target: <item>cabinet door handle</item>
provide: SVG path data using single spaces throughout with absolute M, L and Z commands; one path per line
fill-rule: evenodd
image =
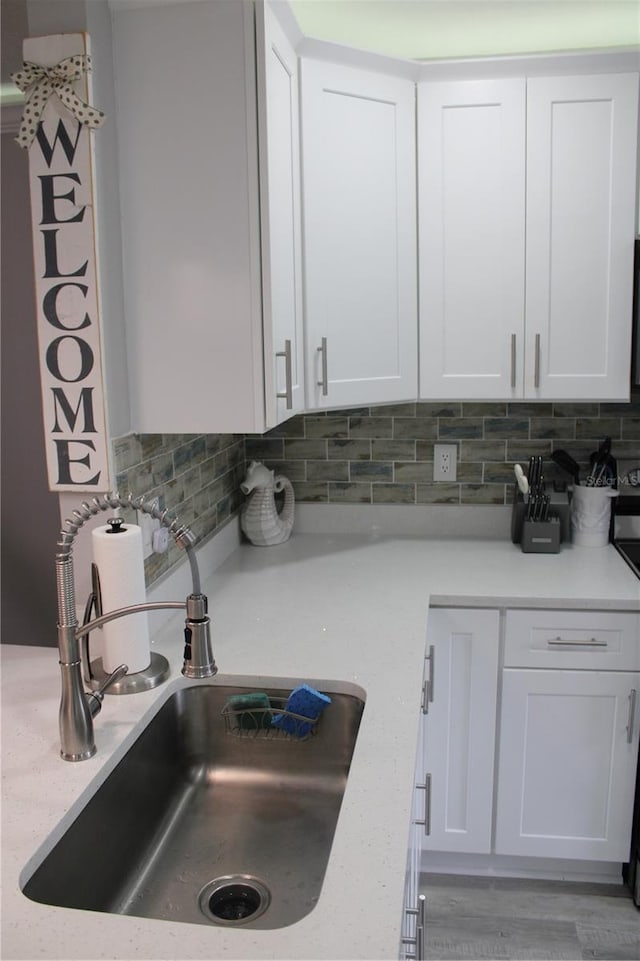
M 426 921 L 426 896 L 421 893 L 418 897 L 418 905 L 416 909 L 408 908 L 404 909 L 406 914 L 417 918 L 416 931 L 416 938 L 402 938 L 400 943 L 415 946 L 416 952 L 415 956 L 416 961 L 425 961 L 424 944 L 424 932 Z
M 429 713 L 429 703 L 433 703 L 434 693 L 434 678 L 435 652 L 434 645 L 429 645 L 429 652 L 425 657 L 425 661 L 429 661 L 429 675 L 423 684 L 421 709 L 423 714 L 426 715 Z
M 284 351 L 276 352 L 276 357 L 285 357 L 285 391 L 280 393 L 276 393 L 277 398 L 285 399 L 286 403 L 285 406 L 287 410 L 291 410 L 293 406 L 292 389 L 292 361 L 291 340 L 286 339 L 284 343 Z
M 416 789 L 425 791 L 425 819 L 415 819 L 414 824 L 424 826 L 424 836 L 430 836 L 431 816 L 431 774 L 427 773 L 425 776 L 425 784 L 416 784 Z
M 517 336 L 514 332 L 511 336 L 511 357 L 510 355 L 511 370 L 510 385 L 513 390 L 516 386 L 516 340 Z
M 636 697 L 637 693 L 636 689 L 631 689 L 629 697 L 629 707 L 628 722 L 626 730 L 627 730 L 627 743 L 631 744 L 633 739 L 633 733 L 635 717 Z
M 534 370 L 534 387 L 537 389 L 540 385 L 540 335 L 538 332 L 535 336 L 535 347 Z
M 327 337 L 322 337 L 321 342 L 321 346 L 316 349 L 321 355 L 321 379 L 317 382 L 317 386 L 321 387 L 323 396 L 328 396 L 328 376 L 327 353 Z
M 579 640 L 563 639 L 559 636 L 554 639 L 549 639 L 547 642 L 548 646 L 563 646 L 596 647 L 605 648 L 608 646 L 608 642 L 604 641 L 599 641 L 593 637 L 589 639 Z

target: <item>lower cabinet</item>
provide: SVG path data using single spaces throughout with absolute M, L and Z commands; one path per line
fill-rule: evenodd
M 425 900 L 419 893 L 419 883 L 421 856 L 425 831 L 428 830 L 429 780 L 425 774 L 424 747 L 424 727 L 420 723 L 416 756 L 415 779 L 405 881 L 405 891 L 399 957 L 402 961 L 423 961 L 424 951 Z
M 489 853 L 491 849 L 491 813 L 494 783 L 494 760 L 499 652 L 499 612 L 495 610 L 435 609 L 429 611 L 428 643 L 432 646 L 432 700 L 424 717 L 425 752 L 427 769 L 431 776 L 430 811 L 430 832 L 422 846 L 429 850 L 476 853 Z
M 430 783 L 430 831 L 422 846 L 425 851 L 615 862 L 626 862 L 629 855 L 640 725 L 640 615 L 632 612 L 508 610 L 430 609 L 428 637 L 433 653 L 424 727 L 426 769 Z
M 638 720 L 635 706 L 640 674 L 589 671 L 504 669 L 503 676 L 495 853 L 627 862 L 629 855 L 638 743 Z

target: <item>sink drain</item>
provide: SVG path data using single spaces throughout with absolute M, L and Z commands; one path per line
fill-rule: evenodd
M 200 891 L 198 898 L 199 908 L 207 918 L 215 923 L 225 925 L 239 925 L 256 919 L 265 912 L 271 900 L 269 891 L 261 881 L 249 875 L 222 876 L 210 882 Z

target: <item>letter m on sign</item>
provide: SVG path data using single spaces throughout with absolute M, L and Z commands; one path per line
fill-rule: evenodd
M 103 491 L 109 489 L 108 447 L 101 353 L 101 334 L 97 280 L 92 163 L 93 135 L 54 95 L 49 99 L 28 152 L 42 402 L 49 489 L 56 491 Z M 88 53 L 88 37 L 82 33 L 25 39 L 23 46 L 24 60 L 49 68 L 68 58 Z M 73 84 L 81 101 L 92 102 L 88 75 Z

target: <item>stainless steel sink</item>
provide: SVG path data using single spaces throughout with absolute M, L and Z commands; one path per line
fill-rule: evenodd
M 313 909 L 320 894 L 364 706 L 364 692 L 354 687 L 361 696 L 320 689 L 333 699 L 318 721 L 316 733 L 302 740 L 246 716 L 235 731 L 227 731 L 222 713 L 229 697 L 252 689 L 218 683 L 187 686 L 170 695 L 22 888 L 31 900 L 64 907 L 202 924 L 242 925 L 254 929 L 276 929 L 301 919 Z M 288 690 L 267 689 L 270 698 L 286 697 Z

